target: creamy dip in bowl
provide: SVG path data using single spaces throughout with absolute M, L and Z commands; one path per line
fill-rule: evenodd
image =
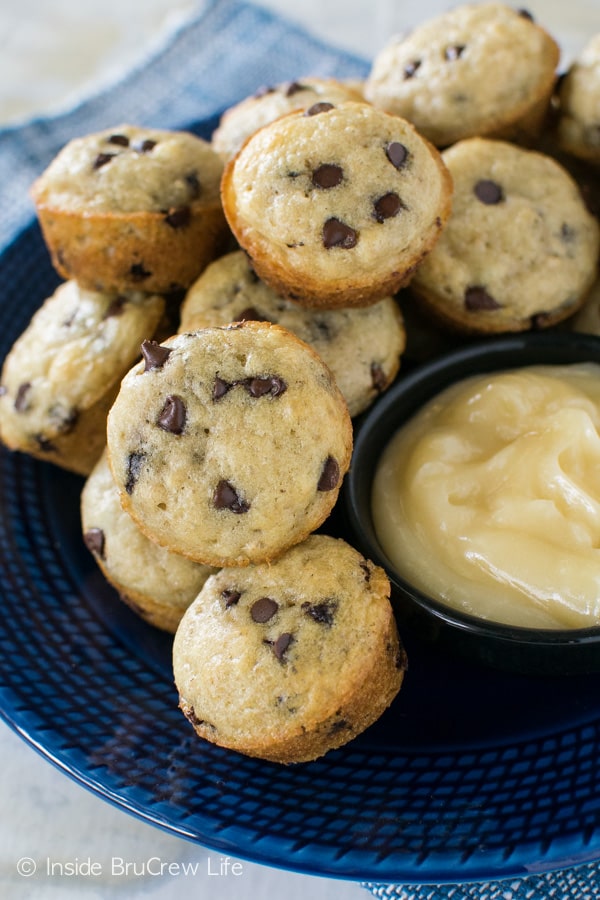
M 397 617 L 429 640 L 436 640 L 493 665 L 524 671 L 544 673 L 600 671 L 600 338 L 578 333 L 527 333 L 466 346 L 402 376 L 358 424 L 352 465 L 345 484 L 344 497 L 355 544 L 386 568 L 393 585 Z

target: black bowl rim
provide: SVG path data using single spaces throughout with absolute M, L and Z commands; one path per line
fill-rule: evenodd
M 398 574 L 376 538 L 370 508 L 366 515 L 368 525 L 365 529 L 365 512 L 357 491 L 360 478 L 357 474 L 361 460 L 379 434 L 387 426 L 385 441 L 380 441 L 373 466 L 369 470 L 369 489 L 372 482 L 376 462 L 392 434 L 412 413 L 398 417 L 394 415 L 398 399 L 412 393 L 432 378 L 440 378 L 447 372 L 449 376 L 445 384 L 425 392 L 426 399 L 431 399 L 448 385 L 475 374 L 539 364 L 554 365 L 591 361 L 600 364 L 600 336 L 576 332 L 527 332 L 514 335 L 488 338 L 454 349 L 418 366 L 407 374 L 400 374 L 393 385 L 356 421 L 352 463 L 343 486 L 343 500 L 351 529 L 362 551 L 385 569 L 392 584 L 424 611 L 447 625 L 473 635 L 511 644 L 534 644 L 539 647 L 554 647 L 595 644 L 600 638 L 600 625 L 570 629 L 533 628 L 488 620 L 457 610 L 427 595 Z M 554 361 L 546 357 L 555 354 L 582 354 L 576 359 Z M 530 353 L 543 355 L 545 359 L 525 358 Z M 509 362 L 508 356 L 519 353 L 521 357 Z M 413 403 L 415 413 L 424 400 Z M 499 358 L 507 359 L 506 364 L 498 365 Z

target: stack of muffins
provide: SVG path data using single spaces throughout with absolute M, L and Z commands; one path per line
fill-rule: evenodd
M 497 3 L 461 6 L 384 48 L 364 85 L 311 77 L 259 90 L 225 113 L 211 143 L 186 133 L 122 126 L 71 141 L 35 183 L 32 192 L 48 251 L 64 282 L 40 309 L 5 361 L 1 382 L 0 435 L 4 444 L 86 476 L 81 507 L 84 540 L 110 583 L 143 618 L 174 635 L 173 669 L 181 708 L 201 737 L 241 752 L 285 763 L 310 760 L 352 739 L 380 716 L 400 689 L 406 664 L 389 600 L 390 586 L 384 572 L 343 541 L 322 533 L 352 459 L 352 421 L 392 383 L 408 350 L 417 359 L 450 341 L 575 321 L 597 277 L 600 229 L 562 155 L 599 162 L 600 82 L 597 39 L 557 87 L 558 45 L 528 14 Z

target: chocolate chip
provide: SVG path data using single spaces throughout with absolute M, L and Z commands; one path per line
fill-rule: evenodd
M 552 313 L 546 312 L 539 312 L 532 315 L 530 319 L 530 326 L 531 330 L 542 330 L 552 324 Z
M 277 602 L 270 598 L 265 596 L 254 602 L 250 610 L 250 614 L 253 621 L 260 624 L 263 624 L 267 622 L 277 613 L 279 606 Z
M 110 153 L 99 153 L 96 157 L 93 164 L 93 169 L 96 170 L 101 168 L 110 162 L 114 158 L 116 154 Z
M 286 712 L 291 714 L 295 714 L 298 710 L 297 706 L 291 705 L 290 698 L 284 695 L 280 695 L 276 697 L 276 705 L 280 707 L 285 707 Z
M 182 399 L 176 395 L 169 395 L 166 399 L 165 403 L 157 420 L 157 425 L 163 430 L 173 434 L 180 435 L 184 430 L 187 414 L 186 407 Z
M 487 291 L 483 286 L 476 286 L 471 286 L 466 288 L 464 296 L 465 306 L 468 311 L 490 310 L 495 310 L 502 307 Z
M 444 54 L 446 61 L 454 61 L 458 59 L 463 53 L 465 49 L 465 45 L 451 45 L 446 48 Z
M 193 706 L 190 706 L 182 709 L 185 716 L 190 722 L 193 725 L 197 725 L 201 724 L 201 720 L 197 717 Z
M 146 455 L 143 451 L 137 451 L 131 453 L 128 458 L 127 465 L 127 479 L 125 485 L 125 489 L 127 494 L 131 495 L 136 484 L 139 478 Z
M 295 81 L 292 81 L 287 84 L 284 89 L 284 96 L 289 97 L 293 96 L 295 93 L 300 92 L 307 89 L 307 86 Z
M 143 263 L 133 263 L 130 268 L 130 276 L 133 281 L 142 281 L 151 276 L 152 272 L 145 269 Z
M 105 535 L 102 529 L 94 526 L 86 531 L 83 536 L 85 546 L 93 553 L 104 559 L 105 539 Z
M 174 229 L 184 228 L 189 225 L 191 214 L 190 208 L 186 206 L 170 209 L 165 216 L 165 222 Z
M 522 8 L 521 8 L 517 10 L 518 15 L 532 22 L 534 21 L 534 17 L 530 11 L 526 9 Z
M 292 633 L 282 633 L 272 644 L 272 649 L 274 654 L 279 661 L 282 661 L 285 653 L 294 639 Z
M 321 492 L 327 492 L 334 489 L 338 484 L 340 476 L 340 469 L 337 460 L 332 456 L 328 456 L 324 463 L 317 486 L 317 490 Z
M 324 223 L 322 235 L 323 244 L 326 249 L 337 247 L 344 249 L 351 249 L 356 245 L 358 238 L 358 232 L 336 218 L 330 218 Z
M 492 180 L 486 179 L 481 179 L 475 184 L 474 193 L 479 200 L 486 205 L 495 205 L 505 200 L 502 188 L 499 184 Z
M 46 438 L 43 434 L 39 433 L 34 436 L 38 449 L 42 452 L 47 453 L 57 452 L 55 446 L 50 439 Z
M 333 188 L 341 183 L 343 179 L 343 169 L 339 165 L 331 164 L 322 164 L 312 172 L 312 182 L 314 186 L 323 189 Z
M 405 671 L 408 667 L 408 658 L 405 650 L 403 646 L 399 644 L 397 651 L 394 652 L 394 663 L 397 670 Z
M 107 140 L 107 142 L 116 145 L 124 147 L 129 147 L 129 139 L 127 136 L 119 134 L 112 134 Z
M 250 504 L 239 496 L 235 488 L 226 480 L 220 480 L 215 489 L 213 495 L 213 506 L 217 509 L 227 509 L 236 514 L 242 514 L 247 512 L 250 508 Z
M 141 352 L 145 362 L 145 367 L 144 372 L 163 367 L 172 351 L 172 349 L 161 345 L 157 342 L 153 340 L 144 340 L 141 345 Z
M 406 80 L 412 78 L 415 74 L 421 65 L 421 60 L 414 60 L 406 64 L 404 68 L 404 79 Z
M 233 388 L 237 386 L 243 387 L 251 397 L 256 398 L 267 396 L 277 397 L 284 393 L 287 389 L 287 383 L 280 377 L 271 375 L 262 377 L 257 376 L 231 382 L 227 382 L 217 376 L 214 383 L 212 397 L 213 400 L 219 400 Z
M 185 181 L 189 189 L 190 199 L 196 199 L 200 196 L 201 192 L 201 185 L 200 180 L 196 172 L 189 172 L 185 177 Z
M 371 569 L 368 560 L 362 559 L 359 565 L 364 574 L 365 583 L 369 584 L 371 579 Z
M 399 170 L 405 166 L 408 160 L 409 154 L 408 149 L 401 143 L 395 141 L 388 144 L 385 151 L 387 157 L 394 167 Z
M 327 320 L 315 314 L 311 319 L 310 325 L 314 340 L 318 340 L 331 341 L 333 336 L 332 333 L 332 324 L 331 319 Z
M 54 403 L 48 410 L 48 416 L 53 425 L 59 433 L 64 434 L 71 432 L 77 423 L 79 416 L 78 410 L 72 407 L 66 408 L 61 403 Z
M 253 95 L 254 98 L 259 99 L 264 96 L 274 92 L 275 88 L 272 86 L 267 85 L 263 85 L 258 88 Z
M 145 139 L 136 145 L 134 149 L 138 152 L 145 153 L 151 152 L 155 147 L 157 145 L 157 141 L 150 139 Z
M 338 601 L 334 599 L 328 599 L 320 603 L 314 604 L 307 602 L 302 603 L 302 607 L 303 612 L 315 621 L 328 627 L 332 626 L 338 606 Z
M 306 116 L 312 116 L 335 109 L 332 103 L 322 101 L 314 104 L 307 109 L 304 114 Z
M 374 217 L 379 223 L 383 223 L 386 219 L 395 217 L 404 206 L 401 200 L 397 194 L 393 192 L 388 192 L 377 199 L 374 203 Z
M 329 730 L 329 734 L 333 735 L 343 730 L 351 728 L 350 723 L 343 719 L 338 719 L 330 725 Z
M 198 727 L 203 727 L 208 728 L 215 732 L 217 731 L 216 726 L 205 720 L 200 719 L 196 714 L 194 708 L 190 706 L 186 708 L 182 707 L 183 713 L 193 726 Z
M 233 387 L 233 384 L 227 382 L 217 376 L 213 386 L 212 399 L 216 401 L 220 399 L 227 394 L 229 390 Z
M 379 392 L 383 392 L 386 388 L 388 383 L 387 377 L 381 365 L 376 362 L 372 362 L 370 367 L 371 381 L 373 388 Z
M 14 409 L 18 412 L 25 412 L 28 406 L 27 398 L 32 386 L 30 382 L 25 382 L 18 387 L 14 403 Z
M 224 589 L 221 593 L 221 597 L 223 598 L 225 605 L 226 610 L 232 606 L 236 605 L 241 597 L 241 592 L 237 590 L 233 589 Z
M 106 319 L 118 316 L 122 314 L 126 303 L 126 298 L 120 296 L 116 296 L 112 301 L 107 308 L 102 319 Z
M 239 322 L 246 321 L 270 321 L 253 307 L 247 307 L 238 314 L 235 317 L 233 321 Z
M 576 238 L 577 232 L 575 228 L 567 223 L 563 223 L 561 227 L 560 234 L 561 239 L 563 242 L 568 244 L 573 242 Z
M 262 377 L 249 378 L 244 383 L 247 391 L 251 397 L 258 398 L 268 395 L 274 397 L 279 396 L 285 392 L 287 388 L 286 382 L 281 378 L 277 376 L 268 376 Z

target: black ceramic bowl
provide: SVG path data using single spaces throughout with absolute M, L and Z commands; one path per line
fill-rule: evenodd
M 600 672 L 600 627 L 568 630 L 539 629 L 495 623 L 464 614 L 429 597 L 402 578 L 379 544 L 371 516 L 371 492 L 373 476 L 382 450 L 399 427 L 426 402 L 452 383 L 471 375 L 536 364 L 566 364 L 585 361 L 600 363 L 600 337 L 566 332 L 541 333 L 537 332 L 488 340 L 463 347 L 399 377 L 397 381 L 357 423 L 352 465 L 344 483 L 343 500 L 353 543 L 367 556 L 386 570 L 392 584 L 392 599 L 399 625 L 406 625 L 426 641 L 435 642 L 478 661 L 500 668 L 532 674 L 575 674 Z

